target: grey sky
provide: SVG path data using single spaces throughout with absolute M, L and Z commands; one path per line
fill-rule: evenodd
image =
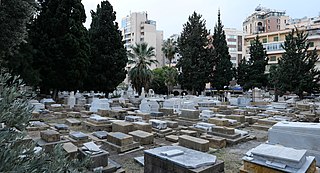
M 157 30 L 164 30 L 164 38 L 166 38 L 173 34 L 180 34 L 183 28 L 183 24 L 187 22 L 189 16 L 195 11 L 203 15 L 203 19 L 205 19 L 207 24 L 207 28 L 212 31 L 217 20 L 217 12 L 220 7 L 222 23 L 228 28 L 233 28 L 242 29 L 242 23 L 248 15 L 250 15 L 259 4 L 264 7 L 279 10 L 285 10 L 287 15 L 294 18 L 301 18 L 305 16 L 312 17 L 318 16 L 320 12 L 320 0 L 304 0 L 300 1 L 294 0 L 109 0 L 117 14 L 117 22 L 120 24 L 121 19 L 132 12 L 136 12 L 147 11 L 149 19 L 157 21 Z M 95 10 L 97 5 L 102 0 L 82 0 L 86 10 L 87 18 L 86 27 L 89 28 L 91 21 L 90 10 Z

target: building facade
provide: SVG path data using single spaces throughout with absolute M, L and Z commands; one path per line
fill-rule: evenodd
M 287 24 L 289 21 L 289 16 L 285 15 L 285 11 L 273 10 L 266 8 L 258 6 L 255 10 L 251 15 L 247 17 L 243 23 L 243 31 L 248 34 L 250 35 L 254 34 L 258 34 L 262 33 L 279 31 L 285 29 Z
M 158 62 L 158 64 L 153 64 L 150 69 L 153 69 L 164 66 L 165 61 L 164 60 L 164 56 L 162 51 L 163 37 L 163 31 L 161 31 L 157 30 L 156 25 L 156 21 L 148 19 L 148 14 L 145 12 L 134 12 L 129 15 L 123 18 L 121 22 L 121 28 L 123 39 L 124 43 L 125 41 L 125 46 L 128 51 L 130 51 L 130 46 L 134 45 L 137 43 L 146 42 L 150 46 L 154 47 L 155 49 L 156 58 Z M 130 65 L 128 68 L 130 69 Z
M 288 35 L 292 30 L 292 28 L 288 28 L 280 31 L 277 31 L 258 34 L 261 42 L 266 50 L 268 58 L 269 58 L 268 65 L 265 72 L 269 72 L 270 67 L 273 65 L 277 64 L 279 59 L 281 58 L 284 51 L 282 47 L 283 42 L 284 43 L 286 35 Z M 298 30 L 301 31 L 308 33 L 308 38 L 307 38 L 310 44 L 310 46 L 309 50 L 311 50 L 316 49 L 319 56 L 320 56 L 320 22 L 319 24 L 315 24 L 301 27 L 297 27 Z M 245 37 L 246 57 L 248 59 L 250 55 L 249 56 L 249 51 L 251 43 L 252 43 L 256 36 L 255 34 L 253 35 L 248 35 Z M 317 68 L 320 69 L 320 62 L 317 62 L 316 65 Z
M 245 52 L 244 43 L 245 33 L 242 31 L 237 30 L 233 28 L 224 28 L 225 33 L 226 37 L 227 44 L 229 48 L 229 53 L 231 57 L 231 61 L 233 65 L 233 67 L 238 67 L 239 64 L 242 58 L 245 57 Z

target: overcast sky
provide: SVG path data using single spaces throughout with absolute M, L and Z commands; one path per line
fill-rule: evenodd
M 147 11 L 148 15 L 148 19 L 157 21 L 157 30 L 164 30 L 164 39 L 173 34 L 180 34 L 182 30 L 183 24 L 187 22 L 189 16 L 195 11 L 203 16 L 207 24 L 207 29 L 212 31 L 217 20 L 218 10 L 220 7 L 222 23 L 227 28 L 233 28 L 242 29 L 242 23 L 248 15 L 250 15 L 259 4 L 263 7 L 279 10 L 285 10 L 287 15 L 294 18 L 301 18 L 305 16 L 312 17 L 318 16 L 320 12 L 320 0 L 304 0 L 300 1 L 294 0 L 109 0 L 117 14 L 117 21 L 120 27 L 121 19 L 132 12 L 138 12 Z M 87 18 L 86 27 L 89 28 L 91 21 L 90 10 L 95 10 L 97 5 L 102 0 L 82 0 L 86 10 Z

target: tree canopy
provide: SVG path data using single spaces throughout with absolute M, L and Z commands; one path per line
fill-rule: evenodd
M 46 93 L 50 90 L 58 91 L 59 90 L 76 90 L 82 88 L 84 80 L 87 76 L 87 71 L 89 64 L 90 47 L 88 33 L 86 29 L 83 25 L 86 19 L 85 11 L 81 0 L 39 0 L 40 6 L 41 6 L 40 11 L 32 24 L 29 36 L 30 36 L 31 44 L 35 50 L 32 66 L 39 72 L 41 92 Z
M 219 10 L 218 17 L 218 21 L 214 28 L 213 40 L 214 54 L 215 61 L 213 73 L 211 76 L 210 81 L 211 85 L 218 90 L 222 90 L 225 86 L 229 86 L 229 82 L 231 81 L 233 77 L 232 64 L 230 60 L 229 49 L 227 45 L 225 32 L 224 32 L 222 23 L 220 17 L 220 12 Z
M 143 86 L 146 90 L 148 89 L 152 79 L 152 71 L 150 70 L 150 66 L 155 63 L 158 63 L 156 59 L 155 58 L 155 48 L 153 47 L 149 47 L 147 43 L 143 42 L 131 47 L 132 51 L 128 53 L 129 59 L 128 63 L 132 65 L 134 65 L 133 66 L 129 72 L 129 77 L 133 86 L 138 93 L 141 94 L 142 88 Z
M 237 74 L 238 84 L 240 84 L 243 88 L 246 91 L 255 87 L 259 87 L 259 88 L 267 86 L 267 76 L 265 73 L 265 68 L 268 63 L 268 60 L 266 52 L 262 44 L 259 40 L 259 36 L 257 35 L 250 47 L 250 57 L 248 61 L 244 58 L 241 61 L 237 70 Z
M 274 86 L 279 94 L 282 94 L 286 92 L 295 93 L 301 98 L 303 97 L 303 92 L 311 93 L 319 90 L 320 72 L 315 66 L 315 64 L 319 59 L 316 49 L 310 50 L 310 43 L 307 38 L 308 34 L 298 30 L 299 29 L 293 29 L 286 37 L 283 46 L 282 46 L 285 51 L 282 56 L 279 60 L 278 66 L 272 70 L 271 78 L 273 86 Z
M 118 25 L 115 21 L 116 19 L 116 15 L 111 4 L 107 1 L 102 1 L 100 6 L 98 4 L 96 11 L 91 11 L 92 20 L 91 27 L 89 31 L 91 52 L 90 65 L 88 73 L 88 77 L 86 81 L 86 88 L 89 90 L 102 91 L 107 92 L 111 92 L 124 80 L 126 76 L 126 72 L 125 68 L 128 60 L 127 56 L 127 52 L 123 45 L 121 33 L 119 30 Z
M 198 14 L 195 11 L 188 19 L 187 23 L 183 24 L 183 30 L 179 39 L 178 40 L 179 53 L 181 56 L 176 67 L 180 69 L 180 72 L 178 80 L 182 87 L 191 91 L 195 94 L 196 90 L 199 93 L 204 90 L 206 84 L 209 80 L 209 76 L 212 70 L 212 58 L 211 54 L 212 50 L 207 48 L 209 32 L 206 28 L 206 22 L 202 19 L 202 15 Z

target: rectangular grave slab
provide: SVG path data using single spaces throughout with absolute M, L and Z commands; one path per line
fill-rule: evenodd
M 151 115 L 149 114 L 151 113 L 147 113 L 139 112 L 135 114 L 137 115 L 135 116 L 139 116 L 142 117 L 143 120 L 149 120 Z
M 245 157 L 243 157 L 244 163 L 244 169 L 250 171 L 255 167 L 260 166 L 262 171 L 266 169 L 264 168 L 268 168 L 276 170 L 270 172 L 283 172 L 298 173 L 302 173 L 309 172 L 309 167 L 315 167 L 314 163 L 314 157 L 310 156 L 306 157 L 306 150 L 298 150 L 291 148 L 281 146 L 277 145 L 262 144 L 252 149 L 247 152 Z
M 151 111 L 150 116 L 155 118 L 159 117 L 163 117 L 164 115 L 164 113 L 162 112 L 152 112 Z
M 166 129 L 167 127 L 167 122 L 159 120 L 151 119 L 153 120 L 149 120 L 149 123 L 151 123 L 152 127 L 156 129 L 160 129 L 158 130 L 162 129 Z
M 151 124 L 144 122 L 133 122 L 134 130 L 140 130 L 145 131 L 150 133 L 152 132 L 152 128 Z
M 305 163 L 306 159 L 306 150 L 296 150 L 296 149 L 279 146 L 266 144 L 262 144 L 249 151 L 250 152 L 251 152 L 253 158 L 256 159 L 264 161 L 271 161 L 289 166 L 295 168 L 299 168 Z
M 142 117 L 136 116 L 125 116 L 125 121 L 132 122 L 142 122 Z
M 218 126 L 229 126 L 229 121 L 227 119 L 217 118 L 209 118 L 208 121 L 209 123 L 214 124 Z
M 316 160 L 317 166 L 320 166 L 320 148 L 317 146 L 320 146 L 320 124 L 318 123 L 312 123 L 292 122 L 279 122 L 273 126 L 269 129 L 268 134 L 268 140 L 270 144 L 277 144 L 282 145 L 288 147 L 299 149 L 306 149 L 307 151 L 307 155 L 310 156 L 315 156 Z
M 209 147 L 214 148 L 225 148 L 227 144 L 227 140 L 225 138 L 217 136 L 209 135 L 205 135 L 201 136 L 201 138 L 209 141 Z
M 178 122 L 176 121 L 170 121 L 166 120 L 167 124 L 168 127 L 171 128 L 178 128 Z
M 104 167 L 108 166 L 108 162 L 109 152 L 108 152 L 104 150 L 100 150 L 102 151 L 98 154 L 91 154 L 87 153 L 85 149 L 81 148 L 79 150 L 83 158 L 85 156 L 91 157 L 90 158 L 92 162 L 90 166 L 91 170 L 92 169 L 99 167 Z
M 187 135 L 191 136 L 196 137 L 198 136 L 198 132 L 197 131 L 189 130 L 181 130 L 180 133 L 182 135 Z
M 181 112 L 180 117 L 190 119 L 195 119 L 195 120 L 199 119 L 200 112 L 198 111 L 200 110 L 186 109 L 181 109 Z
M 46 131 L 41 131 L 40 134 L 41 139 L 42 139 L 47 142 L 55 142 L 60 140 L 60 136 L 59 132 L 52 130 L 44 130 Z
M 57 124 L 53 126 L 58 130 L 69 130 L 69 126 L 65 124 Z
M 209 141 L 207 140 L 186 135 L 181 135 L 183 136 L 179 136 L 179 145 L 192 149 L 204 152 L 207 152 L 209 149 Z
M 108 132 L 104 131 L 95 131 L 97 132 L 93 132 L 93 135 L 98 138 L 101 139 L 107 139 Z
M 87 140 L 88 139 L 88 135 L 85 134 L 81 132 L 71 132 L 69 135 L 72 139 L 77 140 Z
M 159 111 L 160 113 L 161 111 L 164 115 L 165 116 L 170 116 L 174 114 L 174 109 L 172 108 L 160 108 Z
M 85 130 L 86 129 L 88 131 L 108 131 L 108 132 L 112 131 L 112 124 L 110 123 L 101 123 L 97 124 L 89 121 L 85 121 L 82 123 Z
M 175 135 L 168 135 L 164 137 L 166 138 L 165 139 L 168 141 L 172 142 L 177 143 L 179 139 L 179 136 Z
M 69 118 L 65 120 L 67 121 L 65 123 L 70 126 L 77 126 L 81 125 L 81 121 L 78 120 L 73 118 Z
M 153 144 L 154 136 L 152 133 L 144 132 L 146 131 L 137 130 L 135 131 L 129 132 L 129 135 L 133 136 L 133 140 L 140 143 L 142 145 L 144 145 Z
M 107 141 L 113 144 L 115 144 L 119 146 L 122 146 L 130 144 L 133 142 L 133 137 L 130 135 L 119 132 L 110 132 L 107 137 Z
M 78 147 L 72 143 L 70 142 L 66 142 L 68 143 L 64 143 L 62 146 L 64 150 L 68 155 L 70 158 L 75 158 L 77 155 L 78 151 Z
M 163 146 L 165 147 L 160 147 L 152 149 L 145 150 L 144 155 L 144 173 L 167 173 L 171 172 L 184 173 L 220 173 L 224 172 L 224 166 L 223 162 L 216 159 L 216 156 L 197 151 L 183 147 L 179 146 Z
M 120 132 L 128 134 L 130 132 L 134 130 L 134 127 L 132 123 L 123 121 L 116 121 L 112 123 L 112 132 Z

